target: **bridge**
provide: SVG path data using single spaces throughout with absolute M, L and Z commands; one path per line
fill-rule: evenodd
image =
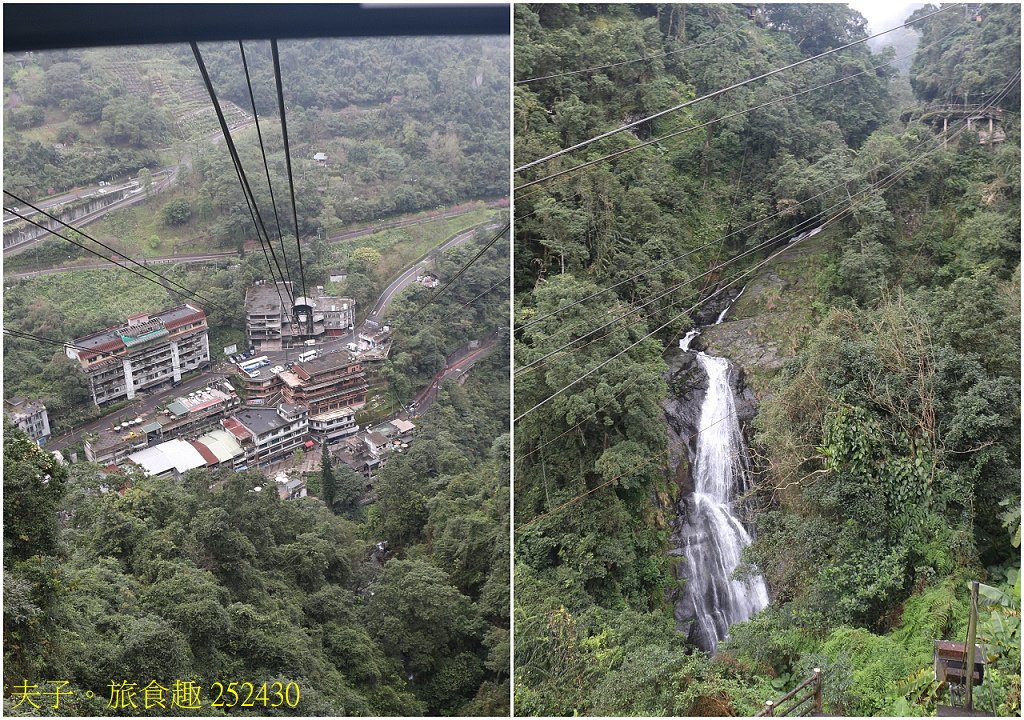
M 995 144 L 1006 140 L 1005 130 L 1000 126 L 1005 122 L 1006 112 L 1003 108 L 977 104 L 930 103 L 924 107 L 904 111 L 901 115 L 901 121 L 906 122 L 916 120 L 937 126 L 941 120 L 943 137 L 947 135 L 950 120 L 966 120 L 968 131 L 977 130 L 979 137 L 979 144 Z

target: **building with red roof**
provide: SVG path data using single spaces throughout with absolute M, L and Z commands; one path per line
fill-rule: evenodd
M 137 313 L 127 318 L 125 324 L 112 327 L 75 340 L 65 350 L 69 358 L 77 360 L 89 379 L 94 403 L 98 406 L 125 399 L 133 399 L 139 391 L 179 383 L 183 373 L 210 365 L 207 319 L 201 307 L 187 303 L 153 315 Z

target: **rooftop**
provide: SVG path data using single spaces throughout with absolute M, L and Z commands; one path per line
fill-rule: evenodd
M 205 312 L 199 307 L 188 303 L 153 314 L 147 321 L 129 326 L 127 320 L 146 316 L 140 313 L 126 318 L 126 322 L 74 340 L 73 345 L 99 352 L 122 349 L 126 346 L 125 338 L 130 345 L 165 333 L 164 328 L 174 329 L 190 320 L 205 318 Z
M 385 436 L 378 432 L 368 432 L 365 437 L 376 446 L 381 446 L 387 444 L 390 440 Z
M 243 441 L 251 437 L 251 432 L 237 420 L 232 417 L 223 419 L 222 424 L 226 432 L 230 433 L 232 437 Z
M 297 363 L 293 371 L 297 377 L 306 380 L 317 374 L 342 368 L 357 362 L 355 357 L 345 351 L 336 351 L 318 357 L 308 361 Z
M 45 406 L 41 402 L 22 397 L 14 397 L 4 401 L 4 409 L 8 412 L 15 415 L 30 415 L 46 410 Z
M 398 428 L 391 422 L 383 422 L 371 428 L 368 428 L 369 431 L 375 433 L 379 433 L 387 437 L 398 434 L 399 432 Z
M 101 451 L 117 447 L 123 444 L 144 440 L 146 434 L 134 431 L 123 433 L 119 433 L 111 431 L 100 431 L 96 440 L 89 443 L 94 452 Z
M 278 408 L 279 414 L 287 418 L 294 418 L 302 414 L 306 410 L 303 406 L 296 404 L 292 404 L 285 402 L 281 402 Z
M 234 414 L 233 418 L 257 435 L 263 435 L 288 425 L 292 423 L 281 417 L 275 409 L 246 408 Z
M 345 417 L 352 417 L 355 413 L 355 408 L 351 407 L 342 407 L 327 412 L 310 417 L 311 421 L 325 422 Z
M 219 463 L 218 457 L 203 443 L 197 440 L 198 441 L 189 441 L 189 444 L 201 455 L 208 466 L 213 466 Z
M 219 462 L 223 463 L 238 457 L 242 455 L 244 451 L 231 434 L 224 430 L 214 430 L 198 438 L 198 442 L 203 444 L 216 457 Z
M 139 451 L 129 455 L 129 459 L 142 467 L 147 475 L 159 475 L 173 469 L 180 473 L 204 466 L 208 463 L 201 453 L 189 443 L 182 440 L 172 440 Z
M 280 297 L 274 284 L 267 282 L 247 288 L 245 306 L 247 314 L 259 314 L 277 315 L 281 313 L 281 303 L 282 297 L 287 299 L 292 296 L 292 283 L 282 282 L 276 283 L 280 288 Z M 310 290 L 307 296 L 294 297 L 294 305 L 311 305 L 319 311 L 331 310 L 338 311 L 351 308 L 354 302 L 352 298 L 327 295 L 318 287 Z
M 298 387 L 300 384 L 299 378 L 292 372 L 288 371 L 284 371 L 278 374 L 278 376 L 285 384 L 292 388 Z
M 286 282 L 277 282 L 277 288 L 274 284 L 266 283 L 252 286 L 246 290 L 245 306 L 247 314 L 280 314 L 282 307 L 282 298 L 289 298 L 291 291 L 291 284 Z
M 225 392 L 215 388 L 205 388 L 185 397 L 180 397 L 168 405 L 168 409 L 176 416 L 197 412 L 229 401 L 233 398 Z
M 415 424 L 406 420 L 399 419 L 391 420 L 391 424 L 401 433 L 411 432 L 416 427 Z

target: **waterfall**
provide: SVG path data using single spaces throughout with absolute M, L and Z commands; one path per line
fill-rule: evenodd
M 697 352 L 695 359 L 707 378 L 707 389 L 700 409 L 697 442 L 691 465 L 695 491 L 685 501 L 685 521 L 676 537 L 686 561 L 686 587 L 676 614 L 693 620 L 689 637 L 702 648 L 714 653 L 719 642 L 728 636 L 729 627 L 734 623 L 745 621 L 768 604 L 768 596 L 763 578 L 759 575 L 741 579 L 731 577 L 739 563 L 742 550 L 751 543 L 751 537 L 735 514 L 734 499 L 738 493 L 750 488 L 749 460 L 735 409 L 735 400 L 729 378 L 730 362 L 723 358 Z M 679 343 L 685 352 L 700 330 L 691 330 Z M 716 325 L 722 321 L 731 304 L 718 315 Z

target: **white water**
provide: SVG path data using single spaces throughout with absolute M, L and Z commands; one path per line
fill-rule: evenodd
M 729 360 L 697 352 L 696 360 L 708 378 L 708 387 L 701 408 L 696 450 L 693 462 L 694 492 L 689 500 L 687 518 L 682 537 L 687 566 L 687 584 L 683 602 L 689 606 L 687 614 L 695 619 L 696 627 L 691 635 L 702 648 L 714 652 L 719 641 L 727 637 L 730 625 L 748 619 L 769 603 L 763 578 L 759 575 L 740 580 L 732 577 L 744 548 L 751 543 L 751 538 L 735 514 L 733 504 L 737 492 L 749 489 L 747 452 L 735 411 L 735 402 L 729 379 Z M 700 330 L 691 330 L 680 342 L 680 348 L 686 351 Z M 731 304 L 718 317 L 716 325 L 723 320 Z

